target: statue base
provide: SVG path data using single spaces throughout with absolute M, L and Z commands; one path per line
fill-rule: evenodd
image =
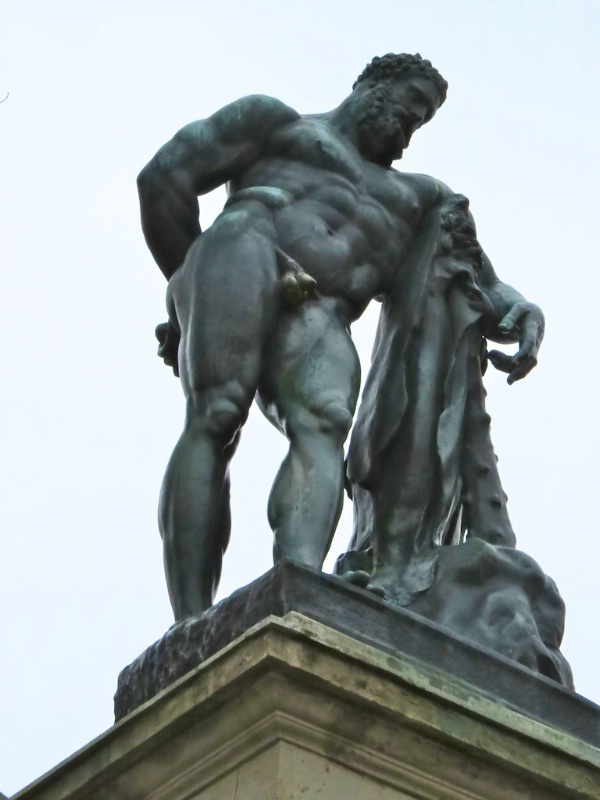
M 480 595 L 469 597 L 470 603 L 454 604 L 459 610 L 468 605 L 470 625 L 465 624 L 464 613 L 458 615 L 460 626 L 448 614 L 447 605 L 437 601 L 436 586 L 419 600 L 421 613 L 392 605 L 346 581 L 285 560 L 247 586 L 240 589 L 202 615 L 174 624 L 161 639 L 151 646 L 120 674 L 115 699 L 115 716 L 118 721 L 168 687 L 267 617 L 282 617 L 294 611 L 393 656 L 406 656 L 460 678 L 473 687 L 491 695 L 504 705 L 569 733 L 596 746 L 600 746 L 600 719 L 597 706 L 529 668 L 538 645 L 536 637 L 530 636 L 530 653 L 515 628 L 521 619 L 530 631 L 528 616 L 523 613 L 521 592 L 510 582 L 510 591 L 495 577 L 494 586 L 501 598 L 519 602 L 514 608 L 505 608 L 496 617 L 501 624 L 495 637 L 497 651 L 468 637 L 480 631 L 477 617 L 486 618 Z M 470 548 L 445 548 L 468 555 L 466 565 L 460 564 L 463 577 L 472 571 Z M 437 611 L 435 618 L 444 620 L 444 627 L 423 615 L 423 602 Z M 445 568 L 440 570 L 440 579 L 448 590 Z M 481 559 L 475 559 L 475 565 L 480 572 Z M 458 572 L 453 566 L 450 576 Z M 512 648 L 513 659 L 507 655 Z
M 295 611 L 262 620 L 40 780 L 15 796 L 13 800 L 228 800 L 409 800 L 530 800 L 534 798 L 597 798 L 600 781 L 600 750 L 570 734 L 517 711 L 506 702 L 432 665 L 384 645 L 372 646 L 362 641 L 374 635 L 406 636 L 407 650 L 416 647 L 410 619 L 399 633 L 376 604 L 365 614 L 381 621 L 370 630 L 365 622 L 357 639 Z M 596 737 L 600 726 L 600 709 L 520 667 L 503 663 L 487 680 L 508 673 L 524 695 L 532 692 L 532 680 L 556 697 L 569 695 L 574 704 L 587 708 L 587 724 L 594 719 Z M 429 646 L 438 666 L 467 653 L 466 644 L 447 641 L 436 631 Z M 298 591 L 308 588 L 320 577 L 289 566 L 283 570 Z M 480 654 L 474 653 L 475 665 L 464 669 L 485 669 Z M 422 628 L 418 638 L 429 639 Z

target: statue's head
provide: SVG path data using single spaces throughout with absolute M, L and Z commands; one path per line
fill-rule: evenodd
M 358 121 L 361 149 L 367 158 L 383 165 L 389 165 L 392 161 L 401 157 L 403 150 L 408 146 L 413 132 L 430 120 L 446 98 L 447 83 L 429 61 L 424 59 L 418 54 L 388 54 L 381 57 L 376 57 L 367 65 L 354 84 L 352 94 L 359 97 L 361 110 Z

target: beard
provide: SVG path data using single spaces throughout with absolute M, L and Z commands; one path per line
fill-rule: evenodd
M 369 103 L 362 112 L 358 120 L 358 131 L 361 152 L 369 159 L 383 166 L 390 166 L 393 160 L 400 159 L 407 144 L 397 114 L 393 112 L 393 99 L 390 87 L 385 84 L 379 84 L 373 88 L 369 94 Z

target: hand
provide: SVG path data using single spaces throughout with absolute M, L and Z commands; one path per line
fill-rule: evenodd
M 175 376 L 179 377 L 178 364 L 178 350 L 180 338 L 179 334 L 170 321 L 157 325 L 155 331 L 155 335 L 159 343 L 158 354 L 163 360 L 165 364 L 173 369 Z
M 526 376 L 537 364 L 537 354 L 543 338 L 545 325 L 544 316 L 540 308 L 532 303 L 523 301 L 515 304 L 501 321 L 498 327 L 500 334 L 508 336 L 512 335 L 518 337 L 519 348 L 516 354 L 512 356 L 496 350 L 489 352 L 488 357 L 495 368 L 508 374 L 507 382 L 510 385 Z

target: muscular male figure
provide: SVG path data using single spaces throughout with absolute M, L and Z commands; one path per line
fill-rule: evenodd
M 185 428 L 169 462 L 162 489 L 159 515 L 169 590 L 176 620 L 199 613 L 212 605 L 230 529 L 228 466 L 256 392 L 263 411 L 287 437 L 291 446 L 270 494 L 268 516 L 275 536 L 275 555 L 321 568 L 341 511 L 344 478 L 343 449 L 352 421 L 360 385 L 360 366 L 348 329 L 375 296 L 385 294 L 400 273 L 420 220 L 439 193 L 450 190 L 427 176 L 399 173 L 391 167 L 418 128 L 431 119 L 445 98 L 446 82 L 421 56 L 391 55 L 371 61 L 339 108 L 327 113 L 302 116 L 278 100 L 260 95 L 242 98 L 205 119 L 187 125 L 159 151 L 139 175 L 142 223 L 148 246 L 169 282 L 167 296 L 170 325 L 179 333 L 178 368 L 187 403 Z M 515 290 L 499 282 L 490 266 L 483 277 L 505 337 L 522 340 L 518 354 L 497 363 L 515 381 L 535 365 L 540 326 L 532 309 Z M 197 197 L 227 183 L 229 198 L 223 211 L 206 232 L 200 232 Z

